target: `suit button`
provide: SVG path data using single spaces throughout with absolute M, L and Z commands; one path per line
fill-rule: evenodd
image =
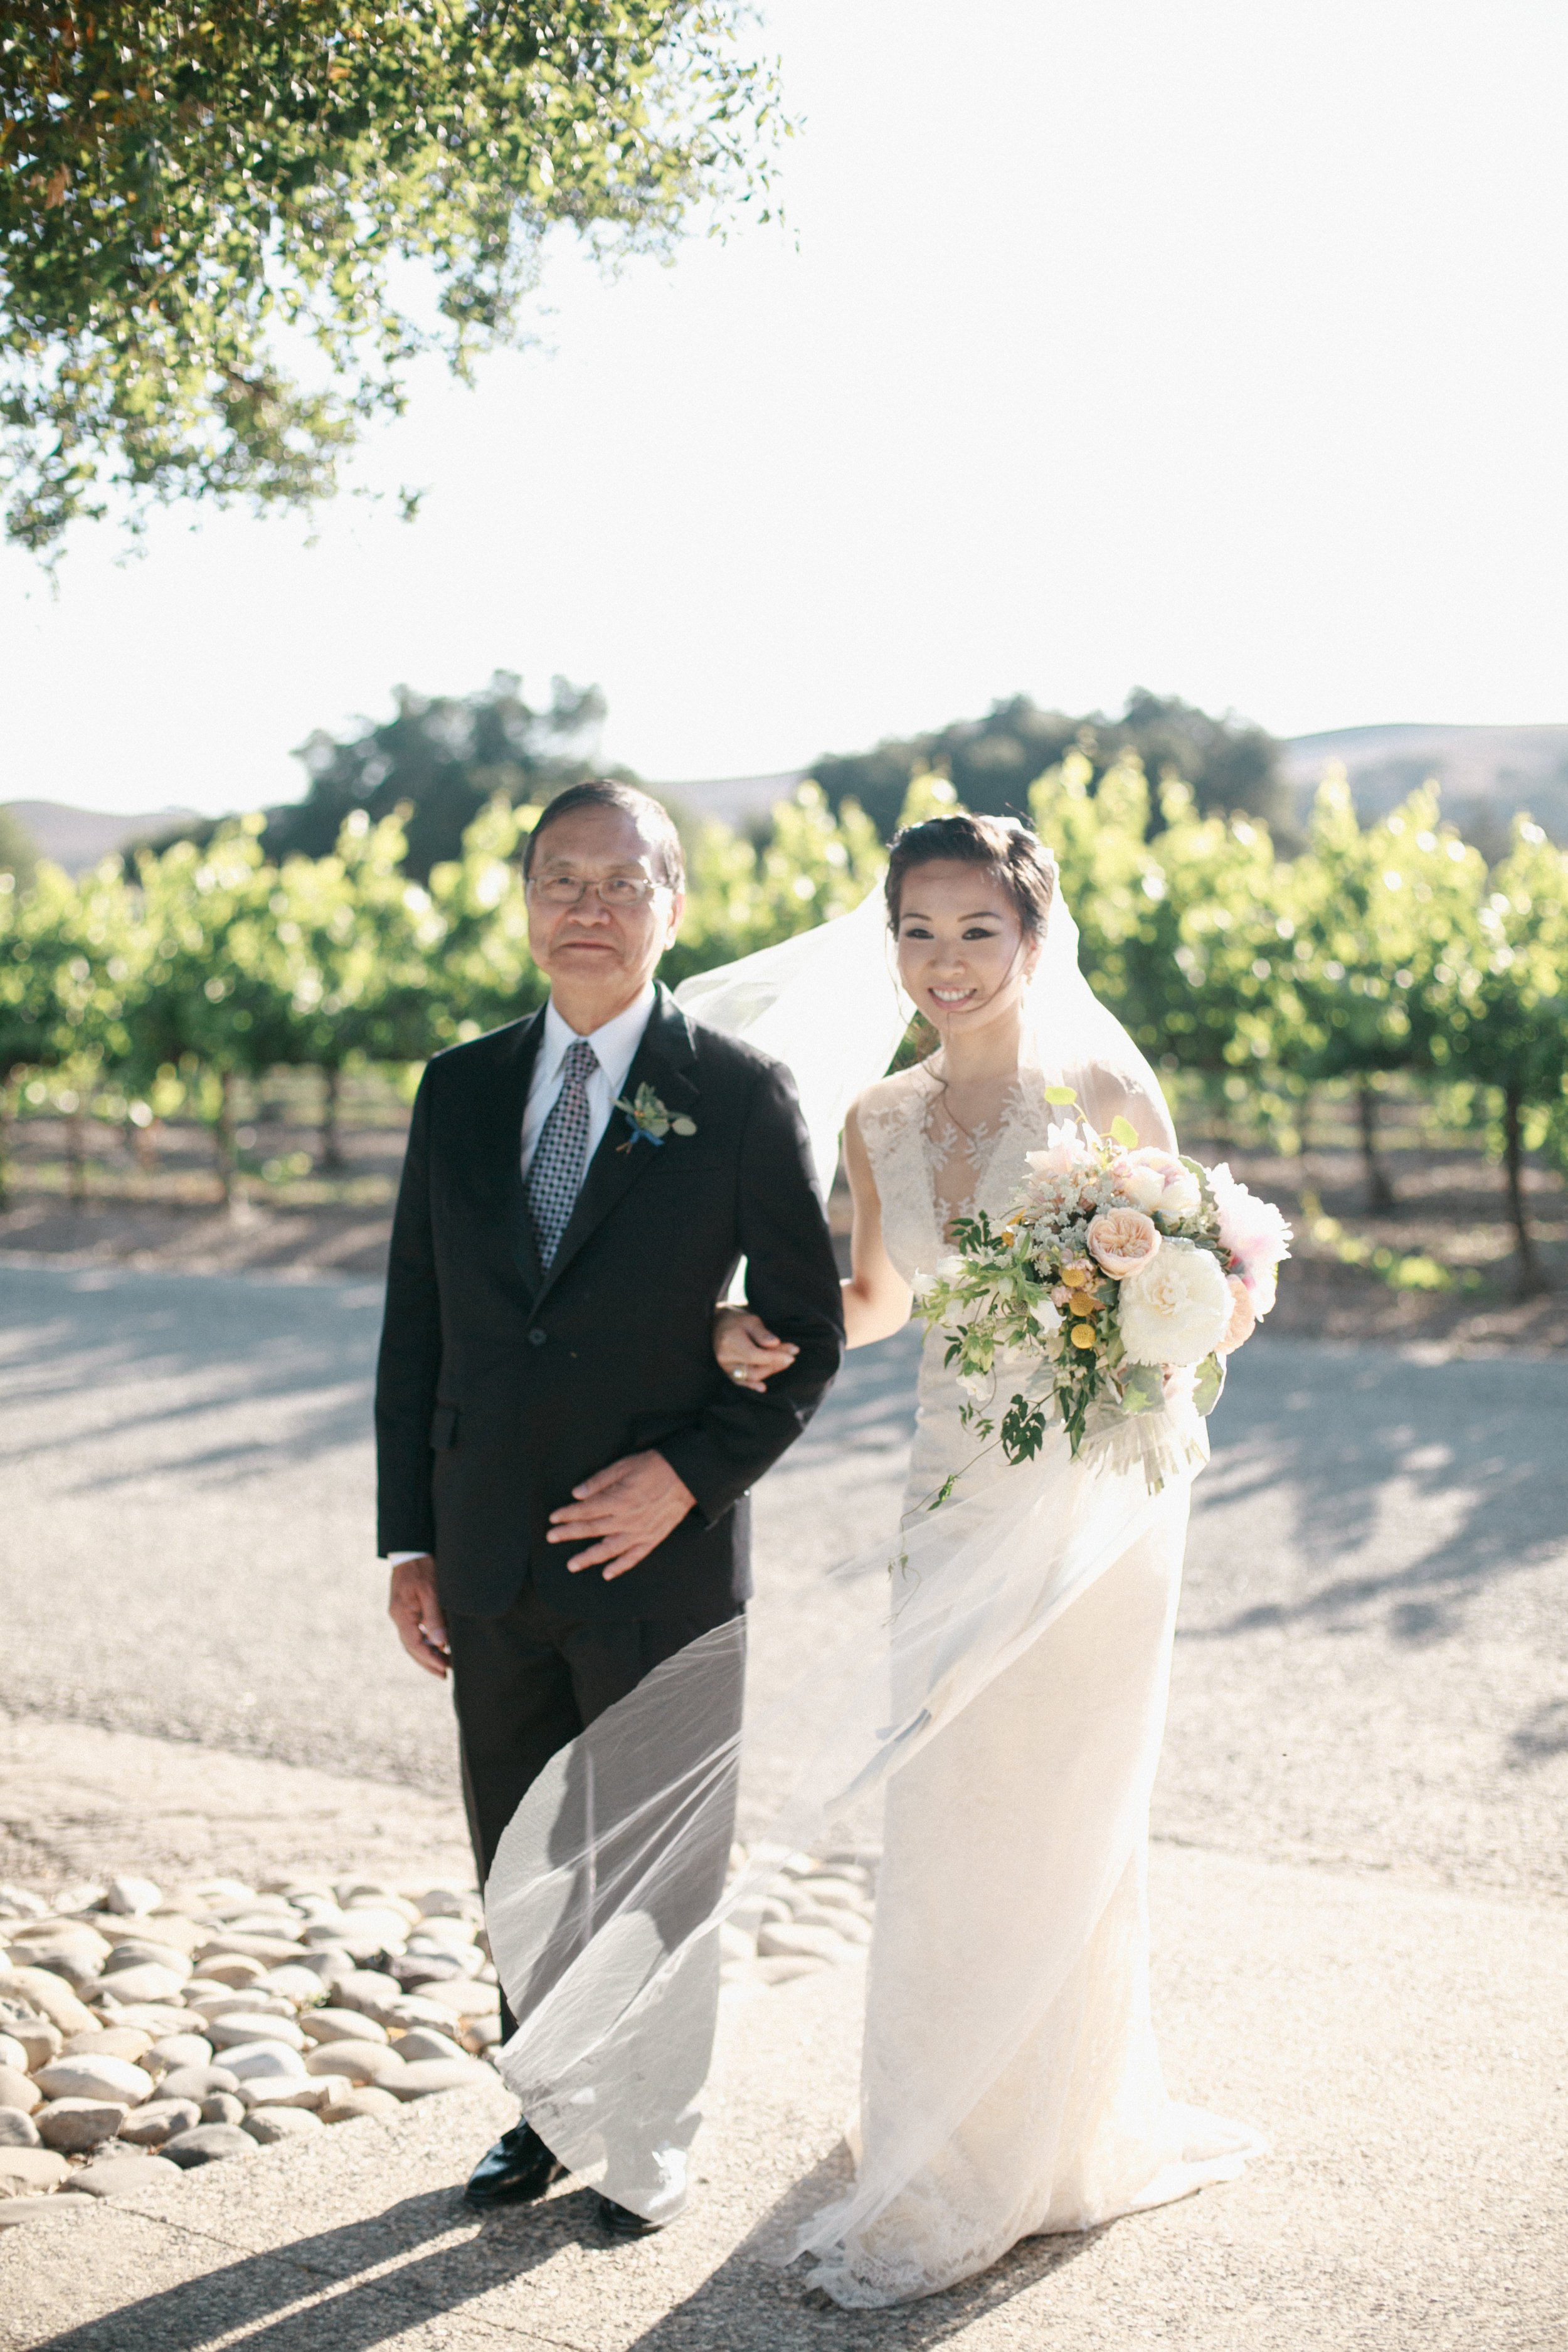
M 545 1344 L 547 1333 L 542 1328 L 536 1327 L 530 1329 L 528 1336 L 529 1343 L 536 1347 Z

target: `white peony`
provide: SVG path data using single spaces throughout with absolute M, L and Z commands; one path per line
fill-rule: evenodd
M 1117 1189 L 1135 1208 L 1151 1215 L 1163 1205 L 1165 1187 L 1163 1177 L 1154 1170 L 1143 1167 L 1131 1166 L 1117 1175 Z
M 1118 1302 L 1119 1324 L 1127 1359 L 1136 1364 L 1193 1366 L 1215 1351 L 1229 1328 L 1234 1305 L 1224 1272 L 1211 1252 L 1182 1241 L 1167 1241 L 1144 1267 L 1121 1282 Z

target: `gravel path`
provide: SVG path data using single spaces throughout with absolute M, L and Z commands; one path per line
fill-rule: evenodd
M 1435 1882 L 1560 1897 L 1568 1890 L 1559 1828 L 1568 1793 L 1567 1363 L 1556 1359 L 1436 1361 L 1264 1337 L 1241 1358 L 1214 1423 L 1215 1462 L 1199 1487 L 1156 1833 L 1261 1858 L 1351 1864 Z M 383 1616 L 384 1572 L 371 1553 L 367 1393 L 381 1303 L 375 1285 L 24 1267 L 0 1267 L 0 1610 L 11 1666 L 5 1709 L 203 1745 L 451 1799 L 454 1747 L 447 1694 L 405 1663 Z M 855 1357 L 810 1434 L 761 1490 L 753 1687 L 763 1703 L 866 1614 L 875 1597 L 823 1585 L 824 1569 L 879 1538 L 897 1507 L 915 1353 L 908 1335 Z

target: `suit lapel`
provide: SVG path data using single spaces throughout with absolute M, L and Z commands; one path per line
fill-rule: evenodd
M 672 1138 L 658 1145 L 639 1134 L 623 1112 L 616 1110 L 590 1163 L 552 1265 L 543 1278 L 535 1307 L 553 1286 L 591 1235 L 639 1181 L 660 1150 L 680 1149 L 680 1139 Z M 662 984 L 623 1090 L 623 1098 L 634 1099 L 638 1087 L 646 1083 L 671 1112 L 689 1112 L 699 1097 L 692 1075 L 696 1053 L 688 1021 Z
M 485 1157 L 494 1164 L 499 1179 L 506 1238 L 515 1265 L 532 1293 L 538 1293 L 543 1279 L 531 1219 L 528 1208 L 521 1164 L 521 1127 L 529 1089 L 543 1034 L 543 1008 L 519 1025 L 517 1047 L 507 1080 L 491 1097 L 495 1125 L 485 1139 Z

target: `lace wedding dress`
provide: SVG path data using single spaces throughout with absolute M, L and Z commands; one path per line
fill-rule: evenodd
M 1256 2134 L 1168 2099 L 1150 2021 L 1145 1874 L 1147 1806 L 1161 1739 L 1187 1512 L 1183 1481 L 1163 1495 L 1152 1523 L 889 1780 L 868 1988 L 856 2191 L 807 2229 L 802 2243 L 819 2259 L 814 2279 L 843 2305 L 875 2305 L 927 2294 L 984 2270 L 1022 2237 L 1079 2231 L 1232 2176 L 1261 2145 Z M 945 1253 L 944 1227 L 955 1213 L 1001 1214 L 1052 1118 L 1038 1085 L 1014 1084 L 989 1129 L 966 1136 L 945 1110 L 940 1057 L 873 1087 L 858 1112 L 892 1262 L 913 1283 Z M 908 1507 L 915 1514 L 956 1473 L 955 1499 L 1013 1474 L 959 1419 L 964 1397 L 943 1362 L 945 1336 L 933 1331 L 923 1348 Z M 1094 1478 L 1087 1460 L 1068 1475 Z

